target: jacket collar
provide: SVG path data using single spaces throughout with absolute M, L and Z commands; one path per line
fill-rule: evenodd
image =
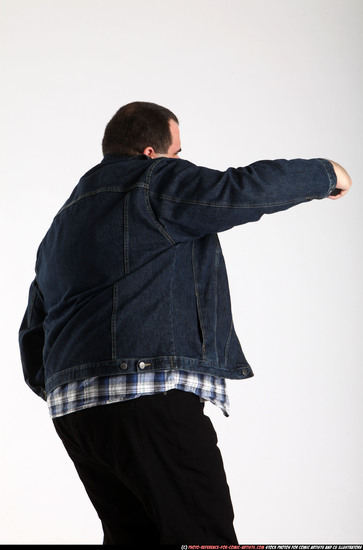
M 146 155 L 142 154 L 133 156 L 131 155 L 119 155 L 114 153 L 110 153 L 105 155 L 101 163 L 102 164 L 108 164 L 116 162 L 122 162 L 130 160 L 150 160 L 150 158 Z

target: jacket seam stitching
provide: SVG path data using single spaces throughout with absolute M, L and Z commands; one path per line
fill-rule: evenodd
M 118 286 L 116 282 L 113 286 L 113 303 L 111 321 L 111 352 L 112 360 L 116 360 L 117 356 L 116 351 L 116 319 L 118 300 Z
M 297 198 L 293 200 L 280 202 L 258 204 L 244 205 L 240 204 L 224 203 L 216 203 L 201 201 L 195 201 L 188 199 L 179 198 L 171 197 L 167 195 L 159 195 L 155 193 L 149 191 L 149 195 L 159 199 L 162 199 L 174 202 L 181 203 L 196 205 L 213 207 L 218 208 L 223 208 L 242 209 L 270 207 L 280 206 L 288 204 L 298 203 L 305 200 L 320 198 L 318 195 Z
M 146 179 L 147 186 L 145 186 L 146 205 L 153 223 L 155 224 L 157 228 L 168 241 L 173 245 L 176 245 L 174 240 L 158 221 L 156 218 L 150 203 L 150 198 L 149 198 L 152 193 L 150 193 L 150 185 L 152 173 L 155 168 L 163 159 L 162 158 L 153 163 L 147 174 Z
M 199 291 L 198 283 L 196 275 L 195 260 L 195 241 L 193 241 L 192 246 L 192 264 L 193 272 L 194 286 L 194 290 L 196 298 L 196 302 L 198 319 L 202 335 L 202 357 L 204 361 L 206 355 L 205 336 L 205 332 L 202 312 L 201 307 Z
M 34 305 L 36 298 L 36 292 L 35 283 L 31 301 L 29 305 L 28 316 L 28 323 L 31 323 L 32 319 Z
M 124 259 L 124 269 L 125 275 L 130 273 L 129 272 L 130 267 L 129 264 L 129 225 L 128 208 L 130 193 L 127 193 L 124 203 Z
M 225 348 L 225 365 L 227 365 L 230 344 L 232 336 L 233 326 L 233 319 L 231 319 L 229 332 L 227 342 Z
M 215 251 L 214 274 L 214 318 L 215 321 L 214 326 L 214 343 L 215 347 L 216 361 L 219 362 L 218 352 L 217 339 L 217 330 L 218 308 L 218 275 L 220 259 L 220 250 L 216 247 Z M 215 239 L 218 239 L 217 235 Z
M 140 182 L 126 189 L 114 188 L 102 188 L 83 194 L 69 203 L 64 205 L 58 212 L 55 217 L 59 216 L 62 212 L 66 210 L 80 201 L 86 198 L 102 193 L 127 193 L 133 189 L 138 188 L 144 188 L 148 186 L 141 182 Z
M 174 248 L 173 266 L 172 269 L 170 281 L 170 298 L 169 309 L 170 321 L 171 339 L 171 343 L 173 355 L 175 355 L 176 351 L 175 350 L 174 327 L 174 277 L 176 258 L 176 249 Z

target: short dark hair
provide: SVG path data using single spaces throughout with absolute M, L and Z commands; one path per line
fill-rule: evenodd
M 169 124 L 170 120 L 174 120 L 179 125 L 177 117 L 168 109 L 157 104 L 146 102 L 134 102 L 121 107 L 110 120 L 106 127 L 102 143 L 102 150 L 104 155 L 111 153 L 122 155 L 136 155 L 141 154 L 146 147 L 151 146 L 156 153 L 166 153 L 172 143 L 172 137 Z

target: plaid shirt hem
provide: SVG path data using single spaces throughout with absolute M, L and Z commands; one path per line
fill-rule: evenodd
M 199 396 L 202 401 L 209 401 L 221 409 L 225 416 L 229 416 L 229 399 L 227 393 L 225 379 L 212 376 L 182 371 L 164 371 L 124 375 L 95 377 L 65 384 L 56 388 L 48 395 L 47 402 L 51 418 L 58 417 L 90 407 L 133 399 L 141 396 L 164 392 L 175 389 L 192 392 Z

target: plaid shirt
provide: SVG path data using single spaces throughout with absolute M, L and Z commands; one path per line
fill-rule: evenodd
M 50 416 L 53 418 L 81 410 L 90 407 L 133 399 L 141 396 L 164 392 L 175 389 L 196 393 L 204 401 L 209 401 L 221 409 L 225 416 L 229 416 L 229 401 L 224 378 L 181 371 L 161 371 L 157 372 L 131 374 L 127 375 L 95 377 L 62 385 L 56 388 L 48 395 L 47 400 Z

